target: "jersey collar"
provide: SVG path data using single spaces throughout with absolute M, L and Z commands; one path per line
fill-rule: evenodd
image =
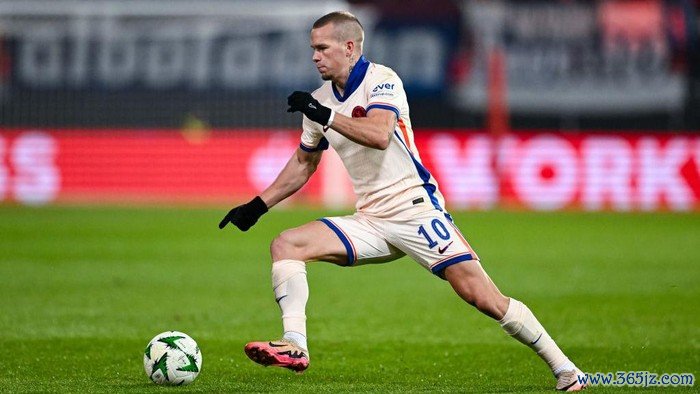
M 345 90 L 343 95 L 341 95 L 336 88 L 335 84 L 331 83 L 332 89 L 335 96 L 338 101 L 343 102 L 357 89 L 363 80 L 369 66 L 370 62 L 362 55 L 358 60 L 352 70 L 349 76 L 347 81 Z

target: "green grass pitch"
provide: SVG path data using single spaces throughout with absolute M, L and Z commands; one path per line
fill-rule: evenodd
M 264 368 L 249 361 L 241 350 L 247 341 L 278 338 L 282 326 L 270 286 L 268 244 L 280 231 L 332 213 L 312 210 L 274 210 L 248 233 L 216 228 L 226 209 L 53 207 L 35 208 L 0 206 L 0 392 L 268 392 L 499 392 L 552 391 L 555 382 L 545 365 L 524 346 L 507 337 L 497 324 L 459 300 L 447 284 L 406 258 L 387 264 L 348 269 L 320 263 L 309 265 L 308 326 L 312 360 L 310 368 L 302 375 L 275 368 Z M 586 371 L 613 371 L 689 372 L 700 378 L 700 214 L 662 214 L 466 212 L 454 214 L 455 220 L 482 258 L 483 265 L 503 292 L 526 302 L 568 355 Z M 153 335 L 168 330 L 180 330 L 196 338 L 203 352 L 203 371 L 191 386 L 166 389 L 150 383 L 142 368 L 142 352 Z M 593 392 L 638 392 L 640 388 L 597 388 Z

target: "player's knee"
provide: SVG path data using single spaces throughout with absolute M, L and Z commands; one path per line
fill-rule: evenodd
M 270 246 L 270 251 L 273 262 L 285 259 L 295 259 L 304 261 L 305 259 L 303 255 L 303 245 L 293 234 L 292 230 L 286 230 L 273 239 Z
M 293 245 L 290 241 L 289 237 L 283 232 L 277 236 L 273 239 L 270 245 L 270 252 L 273 262 L 283 259 L 292 257 L 289 255 L 293 248 Z

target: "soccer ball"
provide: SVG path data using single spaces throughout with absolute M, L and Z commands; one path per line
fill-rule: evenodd
M 144 368 L 147 375 L 155 384 L 168 385 L 186 385 L 195 380 L 201 370 L 202 364 L 202 355 L 196 342 L 189 335 L 176 331 L 166 331 L 154 337 L 146 347 L 144 355 Z

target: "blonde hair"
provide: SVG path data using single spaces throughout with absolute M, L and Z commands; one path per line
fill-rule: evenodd
M 364 30 L 360 22 L 354 15 L 346 11 L 335 11 L 323 16 L 314 22 L 312 29 L 319 28 L 329 24 L 333 24 L 335 32 L 336 39 L 340 42 L 351 40 L 355 43 L 361 54 L 364 37 Z

